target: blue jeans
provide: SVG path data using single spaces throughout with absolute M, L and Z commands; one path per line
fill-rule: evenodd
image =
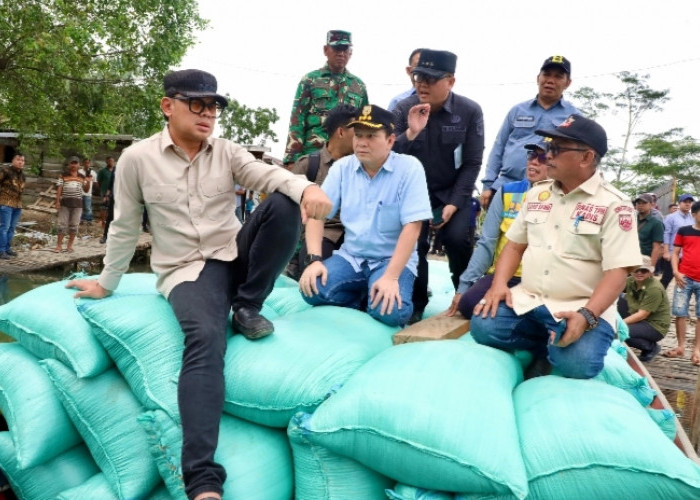
M 6 252 L 10 249 L 11 241 L 14 235 L 16 226 L 21 215 L 22 209 L 20 208 L 15 208 L 3 205 L 0 205 L 0 252 Z
M 688 317 L 690 299 L 693 294 L 695 295 L 696 303 L 696 315 L 700 315 L 700 281 L 696 281 L 686 276 L 685 279 L 686 284 L 684 288 L 680 288 L 676 283 L 674 290 L 672 309 L 672 314 L 677 317 Z
M 597 327 L 584 333 L 579 340 L 564 348 L 549 344 L 550 330 L 556 329 L 557 323 L 546 306 L 542 305 L 520 316 L 503 302 L 500 302 L 495 318 L 475 316 L 471 319 L 471 334 L 478 343 L 504 350 L 514 350 L 519 349 L 531 351 L 537 357 L 547 357 L 549 361 L 564 377 L 583 379 L 595 377 L 603 368 L 605 358 L 614 336 L 614 331 L 610 324 L 601 318 Z
M 168 299 L 185 336 L 182 366 L 178 383 L 178 405 L 183 431 L 182 470 L 187 496 L 192 499 L 202 492 L 212 491 L 221 493 L 226 476 L 224 468 L 214 460 L 225 393 L 225 385 L 223 372 L 228 317 L 232 309 L 247 306 L 260 310 L 265 299 L 272 290 L 275 280 L 284 269 L 294 251 L 300 235 L 301 224 L 299 206 L 281 193 L 271 193 L 259 206 L 236 236 L 238 256 L 231 262 L 208 259 L 196 280 L 182 282 L 174 287 Z
M 327 268 L 327 282 L 324 287 L 318 277 L 316 283 L 319 293 L 310 297 L 302 295 L 305 301 L 312 305 L 333 305 L 361 309 L 366 302 L 367 313 L 382 323 L 392 326 L 402 326 L 407 323 L 413 312 L 412 294 L 415 276 L 405 267 L 398 280 L 402 305 L 401 309 L 396 302 L 391 313 L 381 314 L 381 303 L 375 308 L 371 307 L 369 299 L 369 293 L 373 284 L 383 275 L 389 263 L 389 259 L 370 271 L 366 261 L 362 266 L 360 272 L 356 272 L 350 263 L 340 256 L 333 255 L 322 262 Z
M 92 196 L 85 196 L 85 194 L 82 198 L 83 204 L 83 210 L 82 214 L 81 219 L 88 222 L 93 222 L 92 203 Z

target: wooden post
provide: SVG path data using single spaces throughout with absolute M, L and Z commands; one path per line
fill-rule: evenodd
M 694 449 L 698 452 L 700 441 L 700 397 L 698 397 L 700 389 L 700 374 L 699 372 L 693 397 L 693 399 L 690 411 L 690 434 L 689 438 Z

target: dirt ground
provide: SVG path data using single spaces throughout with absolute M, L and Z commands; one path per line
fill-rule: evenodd
M 55 238 L 57 230 L 57 215 L 25 208 L 22 212 L 21 218 L 13 240 L 13 246 L 28 249 L 34 249 L 55 243 Z M 99 208 L 93 206 L 93 215 L 94 219 L 91 225 L 82 222 L 79 228 L 77 238 L 87 238 L 85 237 L 100 239 L 103 234 L 104 228 L 101 222 L 101 213 Z

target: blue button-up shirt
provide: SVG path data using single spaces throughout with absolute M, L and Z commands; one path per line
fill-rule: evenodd
M 323 183 L 322 188 L 333 204 L 329 219 L 339 210 L 341 221 L 345 229 L 345 240 L 337 253 L 344 258 L 359 272 L 364 261 L 372 269 L 393 255 L 400 234 L 405 224 L 428 219 L 432 217 L 424 171 L 419 161 L 414 157 L 391 152 L 386 161 L 374 177 L 370 178 L 355 155 L 346 156 L 336 162 Z M 417 255 L 415 247 L 406 267 L 416 275 Z
M 580 113 L 572 104 L 562 99 L 548 109 L 543 108 L 535 98 L 516 105 L 508 113 L 498 134 L 488 159 L 485 177 L 482 179 L 483 189 L 498 190 L 504 183 L 519 181 L 526 178 L 527 161 L 524 146 L 529 143 L 538 143 L 542 138 L 534 134 L 537 129 L 553 129 L 562 122 L 570 115 Z
M 404 99 L 416 94 L 416 90 L 413 86 L 412 88 L 405 91 L 392 98 L 387 108 L 388 111 L 393 111 L 396 107 L 399 102 Z
M 689 211 L 686 215 L 680 210 L 666 216 L 664 220 L 664 244 L 669 246 L 669 252 L 673 252 L 675 238 L 679 228 L 684 226 L 693 225 L 695 220 Z

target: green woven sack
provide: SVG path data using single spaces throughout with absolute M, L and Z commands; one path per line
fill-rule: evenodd
M 223 414 L 220 425 L 219 442 L 214 459 L 227 470 L 227 479 L 224 485 L 224 499 L 269 500 L 284 500 L 293 498 L 293 476 L 291 452 L 288 441 L 283 431 L 257 425 Z M 185 500 L 184 484 L 182 480 L 181 464 L 182 432 L 181 427 L 164 412 L 160 410 L 145 412 L 138 420 L 148 435 L 150 452 L 157 463 L 159 472 L 173 500 Z
M 552 376 L 532 378 L 517 387 L 513 395 L 523 457 L 525 461 L 532 498 L 617 500 L 622 498 L 641 499 L 700 499 L 700 467 L 683 455 L 649 416 L 647 412 L 633 397 L 623 390 L 595 380 L 578 380 Z
M 99 473 L 89 479 L 80 485 L 74 487 L 64 491 L 56 497 L 56 500 L 118 500 L 118 498 L 111 488 L 109 482 L 103 473 Z M 144 500 L 172 500 L 164 485 L 160 484 L 153 492 L 144 497 Z
M 276 318 L 274 334 L 252 343 L 239 334 L 229 339 L 225 360 L 226 393 L 224 411 L 232 415 L 264 425 L 286 428 L 292 416 L 299 411 L 312 411 L 324 400 L 330 389 L 345 382 L 355 371 L 380 352 L 392 346 L 392 335 L 398 330 L 378 322 L 365 313 L 353 309 L 330 306 L 322 306 Z
M 142 498 L 156 487 L 159 480 L 158 472 L 154 461 L 149 454 L 146 435 L 136 419 L 144 411 L 117 370 L 113 368 L 96 377 L 88 379 L 78 379 L 70 369 L 56 360 L 43 360 L 42 363 L 57 389 L 59 397 L 98 465 L 106 477 L 114 492 L 121 498 Z
M 524 467 L 520 453 L 511 394 L 513 389 L 523 378 L 519 362 L 507 353 L 473 343 L 455 340 L 398 345 L 382 352 L 364 365 L 334 394 L 300 425 L 309 441 L 356 460 L 368 467 L 400 482 L 431 490 L 472 492 L 486 495 L 512 493 L 520 499 L 528 493 Z
M 46 372 L 42 369 L 37 358 L 17 343 L 0 343 L 0 410 L 8 424 L 16 453 L 17 466 L 21 469 L 27 469 L 41 464 L 55 457 L 82 442 L 82 440 L 65 411 Z
M 13 491 L 20 500 L 55 500 L 58 494 L 67 489 L 82 483 L 98 472 L 98 468 L 84 444 L 76 446 L 41 465 L 23 470 L 18 467 L 14 446 L 8 432 L 0 432 L 0 467 L 9 481 Z
M 354 460 L 334 453 L 323 447 L 312 444 L 304 436 L 299 424 L 306 414 L 300 412 L 291 421 L 287 432 L 292 449 L 294 459 L 295 495 L 295 500 L 385 500 L 385 489 L 394 484 L 393 480 L 374 471 Z
M 77 311 L 74 298 L 75 290 L 65 288 L 66 280 L 42 286 L 25 293 L 0 307 L 0 330 L 14 338 L 39 359 L 57 359 L 73 369 L 81 378 L 97 375 L 110 367 L 112 363 L 108 355 L 93 334 L 90 326 Z

